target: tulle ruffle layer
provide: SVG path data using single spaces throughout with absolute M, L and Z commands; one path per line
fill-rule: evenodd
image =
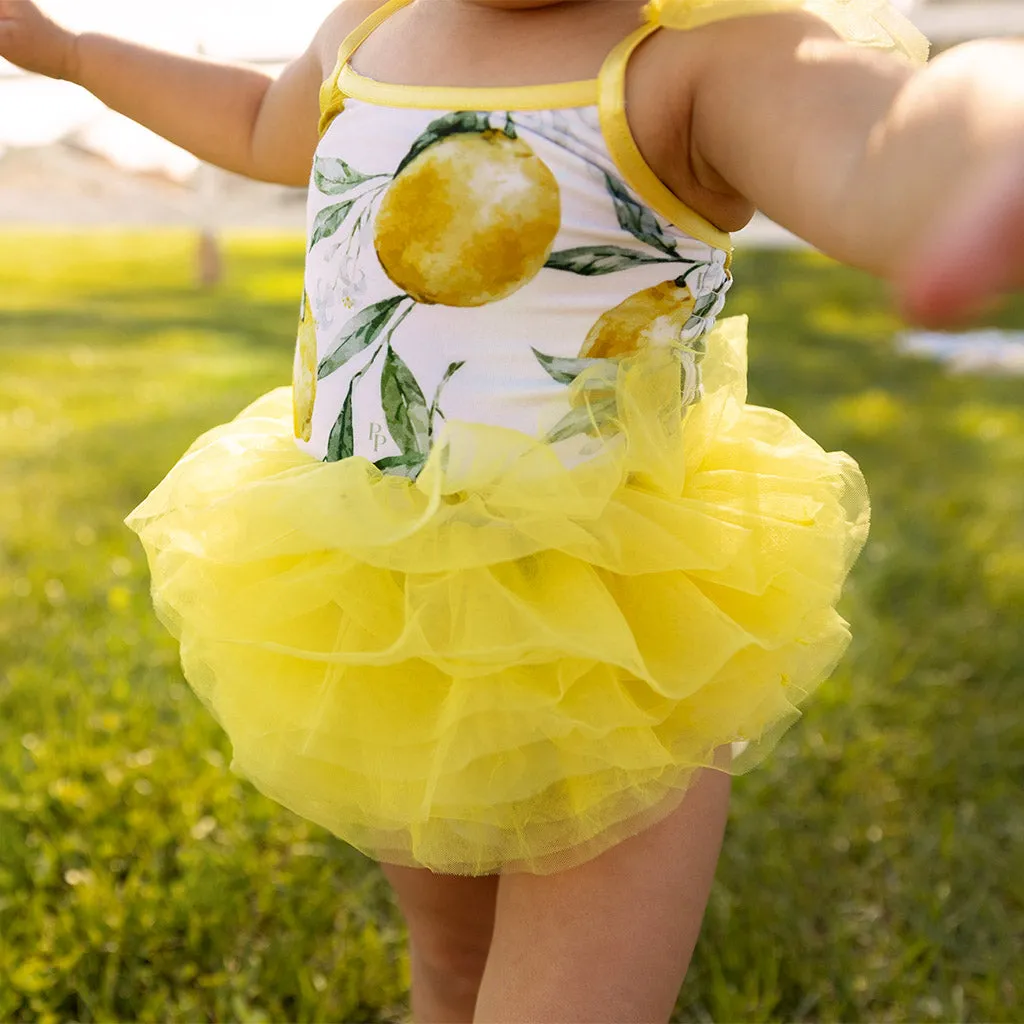
M 553 446 L 504 428 L 451 422 L 416 482 L 383 474 L 361 458 L 322 464 L 299 450 L 293 441 L 290 388 L 277 389 L 199 439 L 127 521 L 147 548 L 157 613 L 180 642 L 184 675 L 232 738 L 236 768 L 271 797 L 379 860 L 454 874 L 561 870 L 587 860 L 675 809 L 697 768 L 722 762 L 721 748 L 746 739 L 751 746 L 728 770 L 738 771 L 762 757 L 845 650 L 849 631 L 833 607 L 867 531 L 868 505 L 861 473 L 847 455 L 826 453 L 780 412 L 745 405 L 745 319 L 726 320 L 709 336 L 702 401 L 682 414 L 677 362 L 651 353 L 624 361 L 618 378 L 616 428 Z

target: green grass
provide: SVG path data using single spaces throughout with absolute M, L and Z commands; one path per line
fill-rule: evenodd
M 302 273 L 301 238 L 232 237 L 228 280 L 213 293 L 192 286 L 192 241 L 184 234 L 0 235 L 0 1020 L 396 1021 L 405 1011 L 408 981 L 404 929 L 377 868 L 344 844 L 272 805 L 227 771 L 228 745 L 180 679 L 175 648 L 150 611 L 143 554 L 121 521 L 197 435 L 289 377 Z M 731 310 L 752 314 L 751 400 L 783 409 L 826 446 L 850 451 L 865 469 L 874 499 L 874 532 L 843 603 L 857 636 L 851 653 L 765 767 L 737 781 L 727 842 L 698 952 L 677 1009 L 677 1020 L 1011 1021 L 1024 1001 L 1024 708 L 1024 406 L 1021 380 L 949 377 L 934 365 L 893 355 L 894 320 L 881 285 L 807 254 L 748 254 L 739 257 Z M 1024 325 L 1024 302 L 1003 313 L 1005 324 Z

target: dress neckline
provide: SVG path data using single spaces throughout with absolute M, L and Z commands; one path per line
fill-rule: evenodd
M 353 99 L 382 105 L 426 109 L 471 109 L 483 111 L 518 110 L 539 110 L 597 106 L 600 87 L 598 78 L 557 83 L 515 86 L 426 86 L 389 83 L 370 78 L 355 71 L 351 64 L 352 57 L 363 43 L 396 12 L 410 4 L 414 0 L 388 0 L 361 23 L 341 44 L 338 56 L 338 86 L 342 93 Z

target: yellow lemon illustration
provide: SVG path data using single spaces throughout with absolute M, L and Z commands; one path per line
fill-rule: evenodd
M 313 410 L 316 392 L 318 362 L 317 353 L 316 322 L 314 318 L 308 294 L 304 294 L 302 318 L 299 327 L 295 355 L 293 377 L 293 408 L 295 436 L 307 442 L 311 439 Z
M 559 187 L 554 175 L 525 142 L 497 130 L 453 134 L 426 148 L 399 173 L 385 195 L 375 222 L 375 246 L 381 262 L 390 279 L 418 302 L 461 307 L 479 306 L 500 300 L 527 284 L 544 266 L 561 223 Z
M 602 315 L 589 332 L 579 355 L 592 358 L 611 358 L 629 355 L 647 346 L 668 347 L 678 343 L 684 326 L 693 313 L 695 301 L 689 288 L 674 281 L 668 281 L 630 296 L 617 306 Z

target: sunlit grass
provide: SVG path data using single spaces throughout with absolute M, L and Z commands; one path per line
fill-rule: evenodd
M 151 614 L 143 554 L 121 521 L 197 435 L 289 378 L 301 284 L 302 239 L 235 235 L 229 245 L 228 280 L 212 293 L 193 287 L 193 241 L 185 234 L 7 235 L 0 240 L 0 1020 L 399 1020 L 409 981 L 403 929 L 377 869 L 345 845 L 268 803 L 227 771 L 230 749 L 179 677 L 175 647 Z M 951 378 L 935 365 L 894 355 L 890 339 L 897 326 L 880 285 L 807 254 L 748 254 L 739 257 L 732 309 L 752 315 L 751 400 L 784 409 L 827 447 L 849 450 L 864 466 L 874 499 L 874 530 L 843 605 L 857 636 L 850 655 L 767 765 L 736 783 L 730 830 L 701 945 L 678 1007 L 678 1020 L 1015 1020 L 1024 996 L 1024 708 L 1024 383 L 1016 379 Z M 1003 314 L 1007 325 L 1024 325 L 1024 303 Z

